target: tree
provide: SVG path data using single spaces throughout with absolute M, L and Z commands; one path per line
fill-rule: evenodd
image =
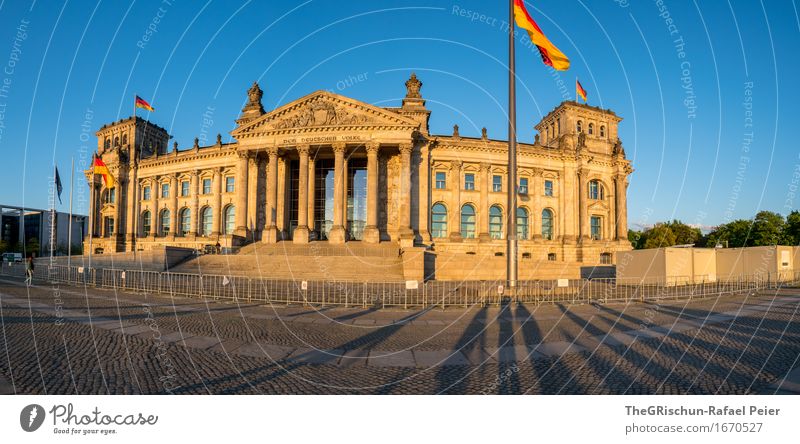
M 639 249 L 643 248 L 643 232 L 630 229 L 628 231 L 628 239 L 631 243 L 632 247 L 635 249 Z
M 678 220 L 674 220 L 671 222 L 665 223 L 676 236 L 675 245 L 695 244 L 702 238 L 702 234 L 699 228 L 692 227 Z
M 660 223 L 646 231 L 646 239 L 644 242 L 644 248 L 648 249 L 666 247 L 676 245 L 676 235 L 667 224 Z
M 785 222 L 783 216 L 777 213 L 766 211 L 760 211 L 754 218 L 752 230 L 753 246 L 765 246 L 782 244 Z
M 718 245 L 725 247 L 739 247 L 754 246 L 750 234 L 752 223 L 747 220 L 735 220 L 717 227 L 708 234 L 707 247 L 714 247 Z
M 4 240 L 0 239 L 0 253 L 4 253 L 8 251 L 8 243 Z
M 789 213 L 786 218 L 786 222 L 784 226 L 783 235 L 783 242 L 790 245 L 800 245 L 800 212 L 796 210 Z

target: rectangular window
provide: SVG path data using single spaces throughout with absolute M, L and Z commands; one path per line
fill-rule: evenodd
M 189 196 L 190 184 L 188 181 L 184 181 L 182 182 L 181 183 L 181 196 L 185 197 Z
M 502 190 L 502 177 L 498 175 L 494 175 L 492 179 L 492 188 L 493 192 L 501 192 Z
M 228 193 L 233 193 L 235 190 L 235 182 L 233 177 L 226 177 L 226 185 L 225 185 L 227 194 Z
M 113 236 L 114 232 L 114 219 L 110 217 L 105 217 L 105 236 L 108 237 Z
M 553 181 L 551 180 L 545 180 L 544 183 L 544 195 L 547 196 L 553 196 Z
M 595 240 L 599 240 L 602 238 L 601 231 L 602 233 L 601 217 L 597 216 L 592 216 L 590 221 L 591 227 L 591 238 Z
M 527 195 L 528 193 L 528 179 L 526 178 L 520 178 L 520 181 L 518 193 L 523 195 Z
M 467 190 L 474 190 L 474 174 L 470 173 L 466 173 L 465 176 L 464 189 Z
M 211 183 L 212 183 L 211 179 L 207 178 L 205 180 L 204 178 L 202 182 L 203 186 L 203 194 L 211 194 Z
M 169 184 L 166 183 L 161 185 L 161 198 L 168 198 L 169 196 Z
M 109 191 L 109 202 L 111 203 L 115 203 L 116 201 L 115 194 L 116 188 L 111 188 Z
M 446 173 L 444 172 L 436 172 L 435 179 L 435 188 L 438 189 L 445 189 L 446 187 Z
M 150 200 L 151 198 L 151 190 L 150 186 L 145 186 L 143 187 L 142 196 L 142 200 Z

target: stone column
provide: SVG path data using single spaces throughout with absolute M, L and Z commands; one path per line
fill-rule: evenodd
M 577 206 L 576 201 L 577 193 L 575 183 L 577 177 L 574 167 L 570 165 L 565 165 L 563 175 L 563 179 L 559 183 L 558 192 L 558 197 L 561 210 L 557 217 L 560 229 L 559 234 L 563 236 L 564 243 L 572 243 L 576 241 L 576 228 L 579 227 L 580 222 L 574 213 Z
M 310 155 L 308 165 L 308 214 L 307 212 L 308 226 L 310 231 L 314 231 L 315 227 L 315 201 L 316 187 L 315 182 L 316 178 L 315 157 Z
M 266 215 L 266 226 L 262 235 L 262 242 L 267 243 L 276 243 L 278 239 L 277 226 L 277 210 L 276 206 L 277 200 L 277 183 L 278 149 L 275 147 L 268 149 L 267 179 L 266 188 L 267 199 L 265 215 Z
M 308 225 L 308 177 L 309 171 L 308 166 L 310 145 L 298 145 L 297 149 L 299 157 L 298 180 L 298 217 L 297 226 L 293 233 L 293 243 L 305 244 L 309 242 L 309 237 L 310 233 Z
M 491 165 L 488 163 L 480 163 L 480 170 L 481 175 L 480 180 L 480 205 L 477 212 L 479 233 L 478 237 L 481 242 L 486 242 L 491 240 L 488 228 L 489 210 L 489 199 L 488 197 L 489 189 L 492 185 L 491 182 L 490 171 Z
M 451 161 L 450 176 L 451 201 L 448 210 L 448 214 L 449 240 L 455 242 L 459 242 L 463 241 L 460 230 L 460 223 L 461 201 L 460 197 L 461 183 L 461 171 L 463 163 L 459 160 Z
M 333 244 L 343 244 L 345 241 L 345 232 L 343 224 L 343 211 L 344 191 L 345 161 L 344 156 L 346 145 L 345 143 L 338 142 L 333 144 L 334 157 L 335 161 L 334 168 L 334 221 L 328 237 L 329 242 Z
M 430 193 L 430 174 L 429 155 L 430 143 L 425 143 L 420 150 L 420 162 L 418 166 L 419 195 L 418 204 L 418 229 L 422 242 L 426 243 L 431 241 L 430 230 L 429 215 L 431 210 Z
M 403 247 L 413 247 L 414 243 L 414 235 L 410 224 L 411 218 L 411 170 L 411 156 L 413 149 L 413 143 L 402 143 L 399 146 L 401 161 L 400 176 L 400 214 L 399 221 L 400 245 Z
M 125 233 L 127 242 L 132 252 L 135 248 L 134 246 L 136 238 L 136 225 L 138 210 L 138 191 L 137 168 L 136 163 L 132 161 L 128 173 L 128 184 L 126 200 L 127 205 L 125 218 L 126 220 L 126 228 Z
M 589 232 L 587 216 L 587 190 L 586 185 L 587 173 L 585 169 L 579 168 L 577 172 L 578 182 L 579 180 L 578 195 L 579 223 L 579 240 L 583 241 L 589 238 Z
M 276 223 L 278 231 L 279 240 L 284 240 L 288 238 L 289 231 L 289 227 L 287 211 L 288 207 L 286 203 L 288 199 L 288 180 L 290 175 L 288 170 L 290 164 L 285 153 L 278 157 L 277 171 L 278 177 L 276 208 Z
M 195 170 L 191 172 L 190 187 L 190 230 L 188 235 L 191 239 L 195 239 L 197 237 L 200 220 L 199 211 L 199 180 L 200 170 Z
M 246 238 L 247 234 L 247 203 L 248 179 L 249 171 L 248 166 L 250 154 L 246 152 L 239 151 L 238 154 L 236 169 L 236 176 L 234 182 L 235 200 L 236 204 L 235 211 L 235 235 Z
M 91 175 L 89 183 L 90 191 L 89 208 L 88 212 L 87 225 L 87 231 L 90 237 L 94 237 L 95 233 L 95 225 L 96 225 L 94 216 L 96 211 L 95 198 L 97 193 L 96 188 L 94 181 L 94 175 Z M 24 227 L 23 220 L 24 219 L 20 218 L 19 230 L 18 230 L 20 234 L 24 233 Z
M 370 142 L 366 144 L 367 158 L 367 216 L 366 225 L 364 233 L 364 241 L 370 243 L 380 243 L 380 233 L 378 227 L 378 215 L 379 211 L 378 204 L 378 155 L 380 144 L 376 142 Z
M 529 224 L 532 228 L 531 233 L 533 241 L 542 241 L 542 229 L 541 224 L 544 207 L 542 203 L 542 196 L 544 193 L 543 169 L 537 168 L 533 169 L 533 188 L 528 190 L 529 194 L 533 194 L 533 207 L 529 216 Z M 555 227 L 552 228 L 555 232 Z
M 619 241 L 627 241 L 628 238 L 627 233 L 627 219 L 626 188 L 627 188 L 625 175 L 621 174 L 615 177 L 616 191 L 616 239 Z
M 212 221 L 212 227 L 211 238 L 219 238 L 221 231 L 221 221 L 222 217 L 221 210 L 221 168 L 215 168 L 213 172 L 212 187 L 212 210 L 213 214 Z
M 257 203 L 258 170 L 258 159 L 255 153 L 251 153 L 251 155 L 248 159 L 248 176 L 247 199 L 247 215 L 245 225 L 247 227 L 248 233 L 254 232 L 257 225 L 258 212 Z
M 123 211 L 122 190 L 127 186 L 127 180 L 123 179 L 118 182 L 115 190 L 115 194 L 114 227 L 114 232 L 113 239 L 115 239 L 115 244 L 118 244 L 123 239 L 122 234 L 124 230 L 121 228 L 124 226 L 122 217 Z M 115 252 L 117 250 L 115 245 Z
M 160 227 L 159 207 L 160 185 L 160 176 L 154 176 L 151 187 L 151 197 L 152 201 L 151 212 L 151 222 L 150 235 L 154 238 L 158 236 Z
M 179 221 L 178 208 L 178 186 L 177 173 L 174 173 L 170 178 L 170 228 L 173 238 L 178 232 L 178 225 Z

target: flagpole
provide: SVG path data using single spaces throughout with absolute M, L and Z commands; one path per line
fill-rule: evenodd
M 518 268 L 517 257 L 517 229 L 516 218 L 517 196 L 517 152 L 516 129 L 516 98 L 515 35 L 514 0 L 509 0 L 509 82 L 508 86 L 509 94 L 509 107 L 508 116 L 509 120 L 508 131 L 508 195 L 507 216 L 508 220 L 507 227 L 507 284 L 511 295 L 515 295 Z
M 50 244 L 50 265 L 53 266 L 54 244 L 56 239 L 55 230 L 55 202 L 56 198 L 55 194 L 59 193 L 58 192 L 57 185 L 57 167 L 54 163 L 53 178 L 53 188 L 54 193 L 51 198 L 52 199 L 50 229 L 51 229 L 49 242 Z
M 92 250 L 93 232 L 95 229 L 95 223 L 94 216 L 95 210 L 94 203 L 94 181 L 95 177 L 94 170 L 94 164 L 95 156 L 93 153 L 92 160 L 90 179 L 90 188 L 89 221 L 89 244 L 88 267 L 91 271 L 92 263 Z
M 73 218 L 73 193 L 74 171 L 74 155 L 71 160 L 71 169 L 70 186 L 69 209 L 68 234 L 68 243 L 67 247 L 68 251 L 68 270 L 71 265 L 72 228 Z

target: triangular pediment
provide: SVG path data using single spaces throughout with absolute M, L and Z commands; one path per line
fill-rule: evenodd
M 230 133 L 236 138 L 274 134 L 283 134 L 301 132 L 308 129 L 315 130 L 330 128 L 353 129 L 387 128 L 412 130 L 418 127 L 419 123 L 412 119 L 379 107 L 326 91 L 318 91 L 280 107 L 252 121 L 243 124 Z

